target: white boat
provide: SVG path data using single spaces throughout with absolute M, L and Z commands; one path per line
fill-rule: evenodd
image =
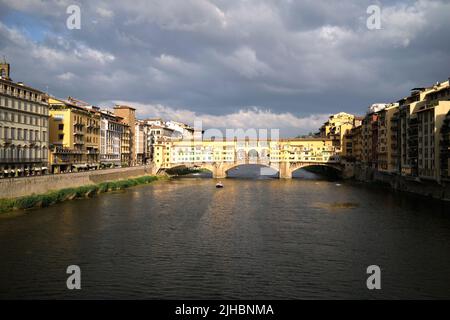
M 216 188 L 223 188 L 224 187 L 222 183 L 220 182 L 219 181 L 216 185 Z

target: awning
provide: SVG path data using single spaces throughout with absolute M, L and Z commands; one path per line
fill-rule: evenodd
M 85 164 L 83 165 L 73 165 L 74 168 L 85 168 L 89 167 Z
M 42 170 L 48 170 L 48 168 L 46 167 L 42 167 Z

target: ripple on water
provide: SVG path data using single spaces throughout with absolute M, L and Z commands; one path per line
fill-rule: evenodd
M 325 181 L 226 179 L 224 189 L 216 190 L 214 180 L 190 178 L 171 181 L 131 189 L 126 192 L 101 195 L 93 199 L 67 202 L 11 219 L 0 219 L 0 243 L 8 245 L 0 245 L 0 298 L 245 298 L 249 299 L 346 298 L 450 298 L 450 218 L 445 207 L 435 202 L 372 188 Z M 375 295 L 365 290 L 366 268 L 372 264 L 380 265 L 383 273 L 383 291 Z M 82 268 L 83 290 L 77 293 L 66 290 L 66 267 L 75 263 Z

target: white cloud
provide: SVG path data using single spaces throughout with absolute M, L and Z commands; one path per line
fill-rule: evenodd
M 260 118 L 267 113 L 271 117 L 303 114 L 334 113 L 342 110 L 357 113 L 375 101 L 391 101 L 407 94 L 410 87 L 426 85 L 446 78 L 450 65 L 450 44 L 445 40 L 449 26 L 450 1 L 442 0 L 402 0 L 380 1 L 382 8 L 382 30 L 367 30 L 366 24 L 368 0 L 362 1 L 345 0 L 320 2 L 312 0 L 292 1 L 257 0 L 136 0 L 131 4 L 123 0 L 73 2 L 82 4 L 82 30 L 70 31 L 65 27 L 66 8 L 71 0 L 5 0 L 0 2 L 0 17 L 10 17 L 0 23 L 0 56 L 5 54 L 13 65 L 13 77 L 45 89 L 47 84 L 54 94 L 61 96 L 74 95 L 94 103 L 107 100 L 126 100 L 147 103 L 155 100 L 167 106 L 181 106 L 202 115 L 223 113 L 230 122 L 232 114 L 240 114 L 234 123 L 249 115 Z M 239 106 L 268 106 L 271 111 L 244 109 L 235 113 Z
M 124 22 L 128 25 L 138 25 L 142 23 L 156 23 L 161 29 L 192 32 L 209 32 L 213 29 L 221 29 L 226 26 L 226 18 L 224 12 L 212 3 L 208 1 L 202 0 L 169 1 L 165 0 L 146 0 L 144 1 L 135 1 L 132 5 L 123 1 L 116 2 L 116 6 L 120 7 L 124 11 L 130 13 L 129 18 Z
M 96 11 L 101 17 L 106 18 L 112 18 L 114 16 L 114 12 L 113 11 L 103 7 L 98 7 L 96 10 Z
M 65 81 L 71 80 L 76 76 L 72 73 L 70 72 L 66 72 L 64 73 L 63 73 L 57 76 L 58 79 Z
M 263 75 L 271 70 L 265 63 L 264 63 L 258 59 L 254 50 L 248 47 L 242 47 L 237 49 L 234 53 L 227 57 L 223 57 L 222 59 L 226 65 L 244 77 L 251 79 L 257 76 Z
M 103 64 L 114 61 L 115 59 L 114 55 L 111 54 L 107 52 L 103 52 L 89 47 L 83 44 L 77 43 L 76 42 L 73 52 L 75 56 L 81 59 L 85 59 L 90 60 Z
M 328 118 L 329 114 L 314 114 L 304 117 L 300 117 L 288 112 L 284 113 L 276 113 L 270 110 L 259 107 L 253 107 L 243 108 L 235 112 L 222 115 L 215 115 L 195 112 L 184 108 L 175 108 L 158 104 L 144 104 L 128 101 L 114 101 L 114 104 L 130 105 L 136 108 L 138 117 L 142 118 L 153 117 L 160 117 L 167 120 L 173 120 L 187 123 L 193 125 L 195 121 L 201 120 L 204 129 L 212 128 L 223 129 L 253 128 L 258 129 L 279 129 L 286 135 L 294 135 L 302 133 L 315 132 Z

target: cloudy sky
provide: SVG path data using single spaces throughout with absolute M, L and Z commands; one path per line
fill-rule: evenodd
M 236 127 L 269 128 L 284 128 L 281 135 L 295 135 L 314 131 L 330 114 L 342 111 L 363 114 L 371 103 L 395 101 L 408 94 L 411 88 L 446 80 L 450 75 L 450 0 L 408 0 L 388 1 L 366 0 L 140 0 L 81 1 L 63 0 L 0 0 L 0 52 L 12 65 L 12 79 L 29 84 L 58 97 L 73 96 L 99 106 L 111 106 L 115 103 L 126 103 L 137 107 L 140 117 L 160 116 L 193 123 L 194 118 L 202 118 L 205 127 L 231 128 Z M 81 10 L 81 30 L 69 30 L 66 26 L 67 6 L 77 4 Z M 381 8 L 381 30 L 369 30 L 366 25 L 368 6 L 373 4 Z

